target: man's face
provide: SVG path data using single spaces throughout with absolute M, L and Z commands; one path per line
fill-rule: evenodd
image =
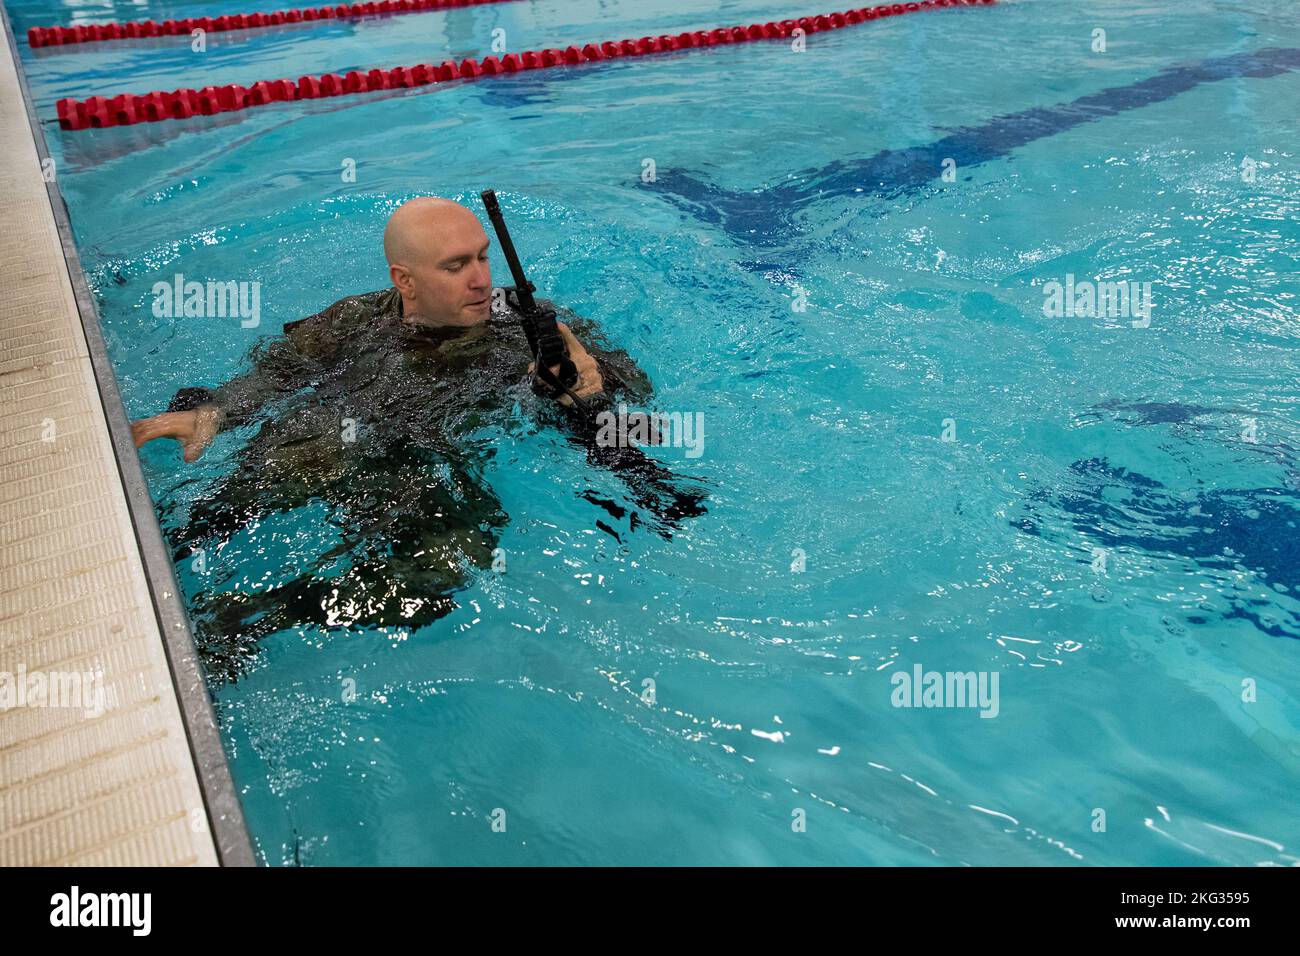
M 467 213 L 441 225 L 436 234 L 406 266 L 411 278 L 414 299 L 420 319 L 435 325 L 470 326 L 486 321 L 491 313 L 491 276 L 487 252 L 489 244 L 486 234 L 476 217 Z

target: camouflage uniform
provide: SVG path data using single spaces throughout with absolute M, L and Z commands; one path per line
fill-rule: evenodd
M 324 501 L 343 541 L 287 580 L 264 590 L 199 593 L 192 604 L 200 645 L 214 678 L 234 679 L 261 637 L 293 626 L 397 626 L 413 629 L 439 618 L 456 606 L 450 594 L 464 583 L 467 563 L 486 569 L 508 517 L 481 475 L 492 449 L 473 437 L 478 429 L 513 413 L 511 395 L 531 396 L 524 383 L 531 358 L 518 316 L 495 295 L 489 321 L 464 329 L 426 329 L 403 324 L 401 294 L 393 289 L 344 298 L 320 313 L 286 325 L 283 335 L 256 345 L 250 371 L 214 390 L 193 390 L 181 407 L 212 401 L 224 411 L 226 429 L 261 422 L 257 432 L 238 453 L 235 468 L 191 510 L 188 523 L 171 534 L 179 559 L 199 547 L 210 547 L 264 516 Z M 625 353 L 609 347 L 592 325 L 571 314 L 560 316 L 598 362 L 609 395 L 634 404 L 650 400 L 650 382 Z M 626 478 L 636 500 L 672 519 L 701 512 L 694 495 L 682 506 L 669 473 L 640 455 Z M 587 447 L 593 462 L 626 471 L 627 453 L 594 448 L 582 428 L 567 430 L 572 440 Z M 538 413 L 564 416 L 553 403 L 538 401 Z M 616 505 L 588 496 L 612 514 L 623 514 Z

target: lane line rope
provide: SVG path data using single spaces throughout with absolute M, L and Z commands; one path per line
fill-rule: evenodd
M 345 4 L 329 7 L 296 9 L 284 11 L 164 20 L 159 23 L 151 20 L 70 26 L 31 27 L 28 32 L 28 42 L 31 47 L 63 46 L 102 41 L 191 34 L 196 28 L 212 33 L 297 23 L 356 18 L 385 14 L 437 11 L 507 1 L 503 0 L 383 0 L 379 2 Z
M 797 29 L 806 34 L 832 30 L 897 15 L 933 9 L 993 5 L 996 0 L 919 0 L 776 22 L 599 43 L 497 56 L 414 66 L 334 74 L 257 82 L 249 88 L 238 84 L 142 94 L 121 94 L 108 98 L 95 95 L 83 101 L 65 97 L 57 102 L 58 123 L 62 129 L 73 130 L 129 125 L 243 110 L 276 102 L 322 98 L 427 85 L 451 81 L 720 45 L 792 37 Z

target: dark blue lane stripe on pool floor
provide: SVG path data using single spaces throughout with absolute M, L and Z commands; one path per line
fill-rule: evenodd
M 943 159 L 952 158 L 961 169 L 1007 156 L 1016 148 L 1103 118 L 1167 100 L 1204 83 L 1239 77 L 1267 78 L 1300 68 L 1300 48 L 1268 48 L 1167 69 L 1153 76 L 1125 86 L 1109 88 L 1060 105 L 1034 108 L 993 118 L 982 125 L 962 129 L 930 144 L 899 150 L 886 150 L 865 159 L 835 162 L 795 174 L 796 179 L 756 192 L 721 188 L 682 169 L 669 169 L 642 187 L 662 193 L 670 202 L 697 218 L 721 227 L 737 242 L 746 245 L 778 245 L 787 242 L 793 229 L 789 215 L 804 203 L 836 196 L 891 198 L 923 187 L 940 178 Z

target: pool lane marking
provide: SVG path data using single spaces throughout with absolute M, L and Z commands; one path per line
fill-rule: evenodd
M 905 4 L 892 4 L 783 21 L 599 43 L 487 57 L 480 62 L 472 58 L 388 70 L 352 71 L 343 76 L 332 74 L 258 82 L 247 88 L 238 84 L 142 94 L 120 94 L 111 98 L 96 96 L 81 101 L 66 97 L 57 102 L 58 125 L 67 130 L 110 127 L 237 111 L 276 102 L 323 98 L 499 75 L 728 44 L 783 38 L 847 27 L 887 17 L 933 9 L 994 5 L 995 0 L 923 0 Z
M 356 3 L 264 13 L 234 14 L 217 17 L 195 17 L 157 22 L 150 20 L 69 26 L 31 27 L 27 34 L 29 46 L 35 48 L 76 45 L 91 42 L 184 35 L 200 30 L 210 33 L 292 24 L 356 18 L 379 15 L 435 11 L 502 2 L 508 0 L 383 0 L 379 2 Z
M 995 116 L 978 125 L 962 128 L 931 143 L 900 149 L 884 150 L 860 160 L 838 160 L 828 166 L 799 171 L 762 190 L 722 188 L 684 169 L 661 170 L 655 181 L 638 187 L 656 192 L 682 211 L 722 229 L 739 244 L 749 246 L 778 246 L 790 241 L 790 214 L 804 202 L 839 196 L 873 196 L 886 200 L 919 190 L 941 178 L 943 159 L 952 158 L 962 170 L 1011 155 L 1015 149 L 1083 125 L 1171 99 L 1204 84 L 1232 78 L 1266 78 L 1300 70 L 1300 48 L 1272 47 L 1174 66 L 1126 85 L 1106 88 L 1070 101 Z

